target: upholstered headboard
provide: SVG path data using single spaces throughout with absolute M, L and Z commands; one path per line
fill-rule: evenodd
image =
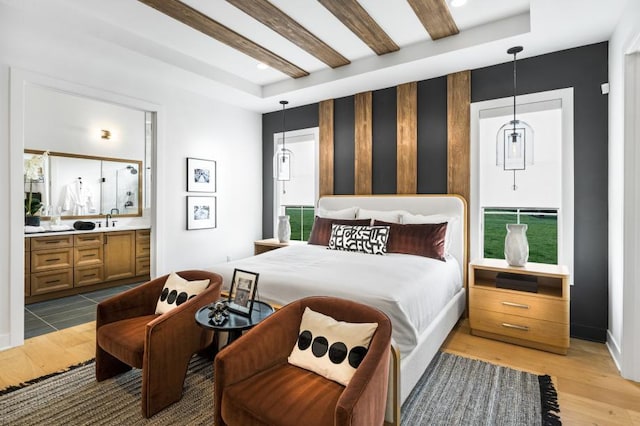
M 459 218 L 454 223 L 451 231 L 451 245 L 449 251 L 459 262 L 461 270 L 461 276 L 466 284 L 467 261 L 466 256 L 467 249 L 466 244 L 466 218 L 467 212 L 465 199 L 457 195 L 374 195 L 368 196 L 346 195 L 336 195 L 319 198 L 318 207 L 328 210 L 338 210 L 356 206 L 363 209 L 388 211 L 395 210 L 403 210 L 413 214 L 427 215 L 438 214 Z

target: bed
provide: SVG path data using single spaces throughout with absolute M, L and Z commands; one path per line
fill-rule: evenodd
M 362 213 L 380 214 L 402 212 L 414 215 L 441 215 L 450 219 L 447 225 L 448 246 L 443 261 L 421 256 L 393 253 L 382 256 L 354 252 L 329 250 L 323 245 L 295 244 L 248 258 L 216 265 L 210 269 L 224 276 L 223 290 L 228 289 L 235 268 L 260 273 L 256 298 L 278 305 L 283 305 L 306 296 L 327 295 L 351 299 L 376 307 L 389 315 L 393 326 L 393 364 L 391 370 L 387 422 L 399 425 L 400 407 L 451 330 L 464 311 L 466 304 L 466 206 L 463 198 L 453 195 L 394 195 L 390 196 L 330 196 L 319 199 L 318 211 L 333 212 L 355 207 Z

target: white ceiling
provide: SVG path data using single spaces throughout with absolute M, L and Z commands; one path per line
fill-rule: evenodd
M 30 13 L 56 17 L 56 22 L 69 30 L 132 50 L 183 71 L 187 77 L 195 74 L 202 83 L 198 92 L 261 112 L 279 110 L 279 99 L 288 99 L 292 107 L 356 93 L 439 76 L 452 72 L 507 62 L 513 58 L 505 53 L 512 45 L 524 45 L 524 51 L 518 58 L 528 57 L 587 44 L 608 40 L 628 0 L 470 0 L 461 8 L 450 7 L 453 18 L 460 30 L 460 34 L 433 42 L 405 0 L 358 0 L 366 10 L 402 49 L 379 57 L 316 0 L 269 0 L 275 5 L 351 61 L 349 65 L 333 69 L 223 0 L 182 0 L 187 4 L 311 73 L 306 77 L 294 79 L 272 69 L 261 70 L 257 68 L 257 61 L 135 0 L 0 0 L 14 7 L 31 8 Z

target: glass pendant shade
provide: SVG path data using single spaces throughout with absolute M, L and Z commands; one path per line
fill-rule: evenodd
M 282 144 L 277 144 L 277 148 L 274 154 L 273 161 L 273 177 L 278 181 L 289 181 L 291 178 L 291 167 L 292 151 L 286 148 L 285 141 L 285 107 L 289 102 L 284 100 L 279 102 L 282 106 Z
M 533 138 L 534 132 L 531 126 L 527 123 L 521 120 L 511 120 L 503 125 L 497 132 L 496 143 L 496 166 L 503 166 L 503 170 L 525 170 L 526 166 L 534 164 L 533 147 Z

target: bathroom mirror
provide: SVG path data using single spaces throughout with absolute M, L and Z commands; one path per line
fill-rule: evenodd
M 42 157 L 43 151 L 33 150 L 25 150 L 24 157 L 26 165 L 29 160 L 36 159 L 37 171 L 28 178 L 25 173 L 25 201 L 31 196 L 41 201 L 43 208 L 40 214 L 45 218 L 57 213 L 64 219 L 91 218 L 108 214 L 114 216 L 142 216 L 142 161 L 81 155 L 56 152 L 49 152 L 48 156 Z M 41 157 L 43 161 L 38 161 Z

